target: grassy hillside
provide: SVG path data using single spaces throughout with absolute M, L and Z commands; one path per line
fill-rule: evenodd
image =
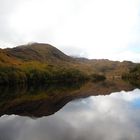
M 0 84 L 11 84 L 26 83 L 33 84 L 37 83 L 41 84 L 45 83 L 68 82 L 74 82 L 87 79 L 87 78 L 86 74 L 79 70 L 75 68 L 71 65 L 75 60 L 72 58 L 66 55 L 53 46 L 46 44 L 41 44 L 33 43 L 35 44 L 25 45 L 21 46 L 10 49 L 7 49 L 1 50 L 0 55 Z
M 64 61 L 70 61 L 71 59 L 70 57 L 66 55 L 62 52 L 56 48 L 48 44 L 34 43 L 32 44 L 19 46 L 12 49 L 6 49 L 5 51 L 9 54 L 15 57 L 25 61 L 32 61 L 30 60 L 34 61 L 47 62 L 45 61 L 52 62 L 61 60 Z
M 18 65 L 22 62 L 19 60 L 15 57 L 11 55 L 7 52 L 4 50 L 0 49 L 0 66 L 3 65 Z
M 136 64 L 127 61 L 123 62 L 115 61 L 111 61 L 104 59 L 98 60 L 94 60 L 96 59 L 91 60 L 83 58 L 75 58 L 68 56 L 56 48 L 48 44 L 34 43 L 32 44 L 24 45 L 13 48 L 4 49 L 0 49 L 0 84 L 5 84 L 5 83 L 9 84 L 20 83 L 32 83 L 61 82 L 71 82 L 83 80 L 92 78 L 95 73 L 96 75 L 94 78 L 95 82 L 96 81 L 95 77 L 98 79 L 98 74 L 100 78 L 100 76 L 103 75 L 109 78 L 111 77 L 112 78 L 121 77 L 122 73 L 127 72 L 135 66 Z

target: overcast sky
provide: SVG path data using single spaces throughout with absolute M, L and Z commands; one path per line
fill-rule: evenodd
M 42 42 L 51 44 L 63 51 L 67 54 L 91 58 L 106 58 L 114 60 L 130 60 L 140 62 L 140 0 L 11 0 L 0 0 L 0 48 L 11 47 L 22 44 L 25 44 L 29 42 Z

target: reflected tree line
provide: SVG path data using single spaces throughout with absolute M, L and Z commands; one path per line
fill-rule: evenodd
M 16 114 L 26 116 L 30 116 L 39 117 L 53 114 L 54 113 L 60 109 L 66 104 L 72 100 L 74 100 L 80 98 L 84 98 L 93 95 L 95 96 L 100 95 L 106 95 L 115 92 L 123 90 L 129 91 L 134 89 L 134 87 L 130 85 L 123 81 L 111 81 L 105 80 L 107 81 L 93 82 L 79 82 L 71 84 L 69 83 L 62 83 L 41 85 L 35 84 L 37 85 L 30 85 L 24 84 L 26 85 L 5 86 L 1 86 L 0 89 L 0 116 L 4 114 Z
M 137 86 L 135 87 L 140 87 L 140 64 L 137 65 L 137 66 L 129 71 L 129 73 L 126 73 L 122 75 L 122 79 L 126 81 L 132 83 L 130 84 Z

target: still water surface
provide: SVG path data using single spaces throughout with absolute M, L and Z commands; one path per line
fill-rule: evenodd
M 91 96 L 87 98 L 75 100 L 70 102 L 57 112 L 54 115 L 38 118 L 23 117 L 16 115 L 4 115 L 0 117 L 0 140 L 140 140 L 140 89 L 135 89 L 135 90 L 127 92 L 124 91 L 111 93 L 110 95 Z

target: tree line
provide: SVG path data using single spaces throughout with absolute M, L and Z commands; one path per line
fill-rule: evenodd
M 1 66 L 0 69 L 0 85 L 5 84 L 11 85 L 16 84 L 36 84 L 53 83 L 65 82 L 67 83 L 78 82 L 88 80 L 95 82 L 103 80 L 105 80 L 105 76 L 96 74 L 88 75 L 75 68 L 68 68 L 51 66 L 39 67 L 34 67 L 30 66 L 30 67 L 25 66 L 23 69 L 23 67 L 5 66 Z

